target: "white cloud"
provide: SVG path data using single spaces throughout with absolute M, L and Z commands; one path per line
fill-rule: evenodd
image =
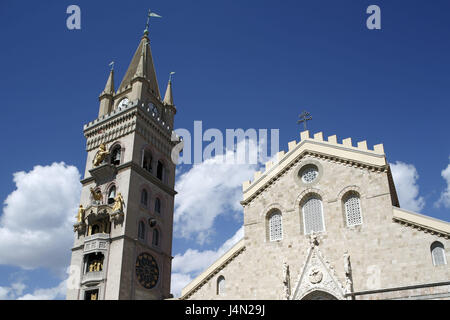
M 425 201 L 423 197 L 419 196 L 419 187 L 417 183 L 419 176 L 416 169 L 414 165 L 396 161 L 396 163 L 390 165 L 392 172 L 393 178 L 396 188 L 397 193 L 401 207 L 405 209 L 417 212 L 421 211 L 425 205 Z
M 236 152 L 227 150 L 224 156 L 220 155 L 210 158 L 199 164 L 195 164 L 190 170 L 181 174 L 177 181 L 176 188 L 178 192 L 175 203 L 174 223 L 174 234 L 184 238 L 190 238 L 194 236 L 197 243 L 204 243 L 213 232 L 213 225 L 216 218 L 220 215 L 228 215 L 233 216 L 233 213 L 241 212 L 242 208 L 239 202 L 242 198 L 242 183 L 251 177 L 257 168 L 257 164 L 236 164 L 223 159 L 235 158 Z M 241 150 L 238 143 L 237 150 Z M 256 143 L 251 147 L 255 148 Z
M 47 300 L 64 299 L 66 295 L 67 289 L 66 284 L 66 280 L 65 280 L 61 282 L 54 288 L 42 289 L 37 289 L 32 292 L 34 293 L 29 293 L 17 298 L 17 300 Z
M 440 197 L 438 201 L 435 204 L 435 206 L 439 207 L 442 205 L 447 208 L 450 208 L 450 163 L 445 169 L 441 171 L 441 175 L 444 179 L 446 181 L 447 185 L 446 189 L 442 192 Z
M 54 163 L 48 166 L 35 166 L 31 171 L 14 173 L 13 178 L 17 188 L 4 200 L 3 214 L 0 219 L 0 264 L 19 266 L 25 269 L 31 269 L 39 267 L 46 267 L 58 271 L 63 270 L 69 262 L 74 233 L 72 227 L 74 222 L 81 189 L 79 181 L 80 175 L 76 167 L 67 165 L 63 163 Z
M 175 296 L 173 297 L 178 297 L 181 295 L 181 291 L 186 285 L 190 283 L 193 279 L 189 274 L 185 274 L 172 272 L 171 277 L 171 293 Z M 1 290 L 0 293 L 1 295 Z
M 22 282 L 15 282 L 9 287 L 0 287 L 0 300 L 10 300 L 14 299 L 19 295 L 21 295 L 26 287 Z
M 202 272 L 225 253 L 239 241 L 244 237 L 244 229 L 242 226 L 231 238 L 224 242 L 222 246 L 216 250 L 206 250 L 202 251 L 190 249 L 186 250 L 184 254 L 176 254 L 172 263 L 172 277 L 171 290 L 175 297 L 179 296 L 181 293 L 181 289 L 185 287 L 193 278 Z

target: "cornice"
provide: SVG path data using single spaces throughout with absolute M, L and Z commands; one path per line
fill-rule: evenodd
M 145 170 L 137 164 L 132 161 L 130 161 L 117 166 L 117 171 L 118 173 L 124 170 L 129 169 L 136 171 L 139 174 L 167 193 L 171 196 L 173 196 L 177 194 L 177 193 L 174 189 L 167 185 L 147 171 Z M 80 181 L 83 186 L 92 182 L 95 181 L 95 177 L 90 176 Z
M 448 239 L 450 239 L 450 223 L 430 217 L 416 213 L 410 212 L 400 208 L 393 207 L 393 221 L 402 225 L 416 229 L 420 231 Z

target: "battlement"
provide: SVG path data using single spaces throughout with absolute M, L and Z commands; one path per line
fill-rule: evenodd
M 314 152 L 332 157 L 340 158 L 369 165 L 382 166 L 386 164 L 383 144 L 374 145 L 373 149 L 369 149 L 365 140 L 359 142 L 354 146 L 351 138 L 345 138 L 339 143 L 336 135 L 329 136 L 325 141 L 322 132 L 315 133 L 311 138 L 310 132 L 308 130 L 300 132 L 300 141 L 290 141 L 288 144 L 288 152 L 282 151 L 278 152 L 274 158 L 266 163 L 264 172 L 260 171 L 255 172 L 253 181 L 249 180 L 243 182 L 244 199 L 248 197 L 246 195 L 250 188 L 257 184 L 259 185 L 264 181 L 268 180 L 282 170 L 281 164 L 289 163 L 300 154 L 305 151 Z

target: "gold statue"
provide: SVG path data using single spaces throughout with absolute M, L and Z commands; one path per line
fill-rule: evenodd
M 90 298 L 91 296 L 91 300 L 97 300 L 97 292 L 93 293 L 92 292 Z
M 90 191 L 94 200 L 98 201 L 102 200 L 103 196 L 102 197 L 101 191 L 95 191 L 91 186 Z
M 112 210 L 114 212 L 119 211 L 123 212 L 123 208 L 124 200 L 120 192 L 119 192 L 114 199 L 115 202 L 114 203 Z
M 101 164 L 106 157 L 110 154 L 110 152 L 106 150 L 106 146 L 103 142 L 99 147 L 99 149 L 96 154 L 93 161 L 93 164 L 95 167 Z
M 85 210 L 81 204 L 80 204 L 77 215 L 76 218 L 77 216 L 77 222 L 82 222 L 84 219 Z

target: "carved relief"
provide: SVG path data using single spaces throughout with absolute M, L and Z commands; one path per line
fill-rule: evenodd
M 289 266 L 285 261 L 283 264 L 283 280 L 284 290 L 283 294 L 282 299 L 288 300 L 289 298 L 291 289 L 290 284 L 290 275 Z
M 309 281 L 313 284 L 319 283 L 321 282 L 323 277 L 323 273 L 317 268 L 312 268 L 309 273 Z
M 293 293 L 289 299 L 301 299 L 310 293 L 316 291 L 320 291 L 325 292 L 338 299 L 344 299 L 344 286 L 340 283 L 335 274 L 334 268 L 330 264 L 323 256 L 319 248 L 319 239 L 317 235 L 311 233 L 310 238 L 310 247 L 308 250 L 306 259 L 301 272 L 295 284 Z

